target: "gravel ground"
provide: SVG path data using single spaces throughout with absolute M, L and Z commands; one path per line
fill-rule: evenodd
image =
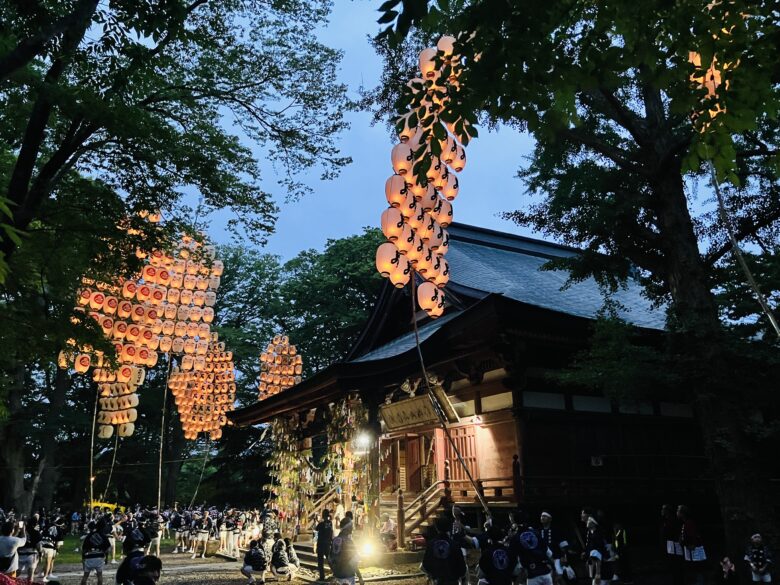
M 162 584 L 224 585 L 231 584 L 239 585 L 247 581 L 239 572 L 241 563 L 217 557 L 202 559 L 191 559 L 190 555 L 162 553 L 161 557 L 163 564 Z M 399 583 L 405 585 L 426 585 L 423 578 L 408 577 L 418 572 L 418 565 L 396 565 L 391 568 L 361 567 L 364 578 L 372 580 L 376 579 L 387 584 Z M 62 585 L 76 585 L 80 583 L 81 575 L 81 566 L 77 564 L 56 564 L 54 574 Z M 311 583 L 317 575 L 303 567 L 292 583 L 300 585 Z M 119 564 L 108 564 L 104 571 L 104 585 L 113 585 L 115 571 Z M 276 579 L 269 572 L 266 580 L 269 584 L 276 583 Z M 97 580 L 93 574 L 88 583 L 95 585 Z

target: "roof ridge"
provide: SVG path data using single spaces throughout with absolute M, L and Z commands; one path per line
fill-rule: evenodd
M 451 239 L 509 251 L 517 251 L 537 256 L 551 258 L 572 256 L 582 254 L 581 249 L 567 245 L 522 235 L 509 233 L 487 228 L 457 222 L 453 222 L 447 229 Z

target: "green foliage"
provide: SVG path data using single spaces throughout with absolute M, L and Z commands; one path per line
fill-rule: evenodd
M 87 9 L 40 47 L 33 59 L 6 79 L 0 78 L 0 143 L 5 152 L 14 152 L 14 161 L 0 176 L 14 216 L 8 224 L 18 230 L 26 230 L 73 171 L 97 180 L 121 195 L 127 214 L 143 209 L 161 209 L 171 220 L 188 216 L 189 211 L 182 203 L 187 193 L 197 190 L 202 197 L 202 211 L 229 208 L 235 213 L 231 228 L 242 228 L 250 238 L 260 243 L 272 231 L 277 209 L 261 176 L 261 159 L 276 168 L 281 188 L 293 198 L 307 191 L 296 177 L 302 172 L 319 168 L 323 177 L 332 178 L 349 159 L 340 156 L 332 138 L 347 126 L 341 113 L 348 107 L 345 87 L 333 81 L 340 54 L 316 41 L 314 30 L 326 20 L 330 3 L 289 1 L 265 3 L 242 0 L 180 2 L 122 1 L 109 3 L 83 2 Z M 72 10 L 76 2 L 59 1 L 29 10 L 15 3 L 0 8 L 4 25 L 0 34 L 0 60 L 26 38 L 42 34 Z M 17 242 L 4 237 L 3 252 L 14 252 Z

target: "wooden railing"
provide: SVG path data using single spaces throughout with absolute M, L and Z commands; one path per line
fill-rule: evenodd
M 505 502 L 514 501 L 515 492 L 514 481 L 512 477 L 500 477 L 496 478 L 481 478 L 476 480 L 476 491 L 473 483 L 466 479 L 451 480 L 452 488 L 452 499 L 456 502 L 465 502 L 478 501 L 476 494 L 477 489 L 486 502 Z
M 338 495 L 336 488 L 334 487 L 327 491 L 314 502 L 310 511 L 310 514 L 314 514 L 318 519 L 321 515 L 323 510 L 331 504 L 337 501 Z

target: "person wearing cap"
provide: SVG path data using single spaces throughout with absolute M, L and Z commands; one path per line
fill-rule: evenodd
M 748 563 L 752 576 L 752 582 L 772 583 L 770 568 L 771 569 L 773 561 L 769 548 L 764 545 L 763 539 L 760 533 L 752 534 L 744 559 Z
M 550 512 L 545 510 L 541 513 L 540 518 L 541 527 L 540 532 L 542 539 L 552 554 L 555 575 L 554 580 L 559 583 L 564 572 L 564 566 L 566 563 L 565 552 L 568 546 L 568 542 L 563 538 L 557 529 L 552 526 L 552 516 Z
M 586 561 L 588 569 L 589 576 L 592 580 L 593 585 L 600 585 L 601 581 L 601 575 L 602 563 L 606 553 L 606 545 L 603 534 L 598 522 L 593 516 L 589 516 L 586 521 L 586 529 L 584 550 L 581 557 Z

